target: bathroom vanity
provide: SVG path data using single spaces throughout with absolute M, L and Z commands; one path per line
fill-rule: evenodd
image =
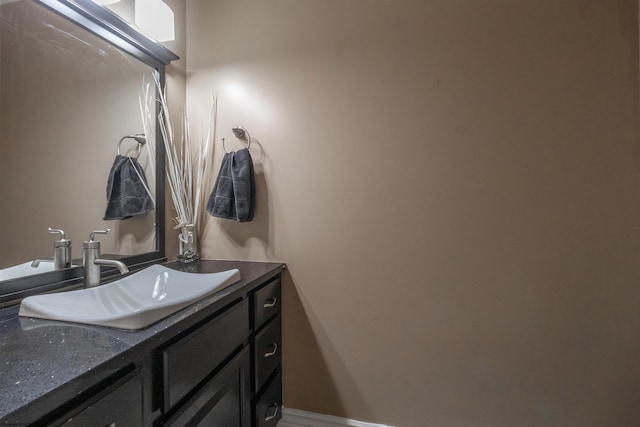
M 171 263 L 166 266 L 196 273 L 211 273 L 237 268 L 242 276 L 240 281 L 142 330 L 128 331 L 111 328 L 19 317 L 17 306 L 3 308 L 0 314 L 0 425 L 130 426 L 185 425 L 220 426 L 275 426 L 280 418 L 282 397 L 281 360 L 281 274 L 285 264 L 235 261 L 202 261 L 186 267 Z

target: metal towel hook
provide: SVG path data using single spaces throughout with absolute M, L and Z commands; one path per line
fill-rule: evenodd
M 137 153 L 136 158 L 138 158 L 141 152 L 141 147 L 147 142 L 146 140 L 146 136 L 143 134 L 131 134 L 123 137 L 119 140 L 117 147 L 117 154 L 121 156 L 120 147 L 122 142 L 126 139 L 132 139 L 136 140 L 138 144 L 137 147 Z
M 250 150 L 251 141 L 251 137 L 248 131 L 248 130 L 243 127 L 239 126 L 237 126 L 232 128 L 233 134 L 239 139 L 247 140 L 247 150 Z M 226 139 L 222 138 L 222 143 L 224 152 L 227 153 L 227 151 L 225 145 L 225 140 Z

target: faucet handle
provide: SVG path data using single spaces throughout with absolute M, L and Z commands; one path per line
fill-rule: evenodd
M 93 242 L 94 240 L 94 235 L 97 234 L 108 234 L 111 230 L 112 229 L 107 229 L 105 230 L 95 230 L 90 233 L 89 242 Z
M 48 231 L 50 234 L 54 234 L 58 233 L 60 236 L 60 240 L 65 240 L 65 232 L 61 229 L 55 229 L 50 227 L 49 226 Z
M 47 231 L 51 234 L 59 234 L 59 239 L 54 241 L 54 246 L 55 248 L 66 247 L 70 247 L 71 243 L 71 240 L 69 240 L 65 239 L 65 232 L 61 229 L 56 229 L 49 227 Z M 70 254 L 66 257 L 70 259 Z

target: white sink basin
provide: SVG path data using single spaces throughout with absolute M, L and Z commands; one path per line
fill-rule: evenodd
M 36 267 L 31 266 L 32 262 L 30 261 L 24 263 L 2 269 L 0 269 L 0 281 L 13 279 L 31 275 L 54 271 L 54 266 L 53 262 L 42 262 Z
M 65 292 L 27 297 L 21 303 L 19 314 L 21 316 L 64 321 L 128 329 L 139 329 L 144 328 L 207 296 L 211 295 L 240 280 L 240 272 L 236 269 L 215 273 L 202 274 L 181 272 L 159 265 L 154 265 L 116 281 L 97 287 Z

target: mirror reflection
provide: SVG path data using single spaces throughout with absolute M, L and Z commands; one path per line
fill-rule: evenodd
M 67 240 L 71 240 L 71 256 L 75 264 L 80 264 L 82 241 L 87 240 L 92 230 L 111 228 L 111 233 L 100 237 L 103 254 L 132 255 L 156 250 L 155 209 L 123 220 L 103 220 L 107 206 L 107 181 L 122 137 L 129 135 L 143 133 L 138 96 L 144 78 L 149 81 L 154 69 L 33 1 L 2 2 L 0 9 L 0 194 L 2 201 L 0 220 L 0 269 L 6 270 L 7 275 L 0 275 L 0 281 L 18 276 L 45 271 L 54 265 L 46 259 L 54 256 L 54 242 L 61 237 L 49 233 L 48 228 L 63 230 Z M 123 155 L 136 157 L 148 183 L 150 193 L 155 194 L 155 181 L 151 175 L 151 166 L 155 161 L 143 147 L 137 157 L 138 142 L 130 138 L 121 141 L 120 150 Z M 31 260 L 43 258 L 37 268 L 30 267 Z

